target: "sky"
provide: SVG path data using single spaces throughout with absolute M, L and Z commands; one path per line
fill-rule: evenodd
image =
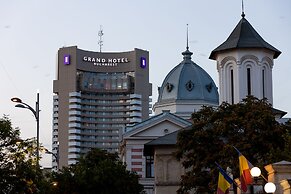
M 36 124 L 34 116 L 29 110 L 16 108 L 14 103 L 9 100 L 13 97 L 18 97 L 31 106 L 35 108 L 36 92 L 40 91 L 40 141 L 47 149 L 51 150 L 53 96 L 52 85 L 56 75 L 56 55 L 59 48 L 69 46 L 78 46 L 81 50 L 99 51 L 98 38 L 98 32 L 101 25 L 104 32 L 102 52 L 117 52 L 130 51 L 136 48 L 148 50 L 150 57 L 149 65 L 150 71 L 150 81 L 153 86 L 153 105 L 156 101 L 158 96 L 157 89 L 162 83 L 166 75 L 177 65 L 182 61 L 182 52 L 186 50 L 186 27 L 189 23 L 189 48 L 193 53 L 192 60 L 208 72 L 218 87 L 218 75 L 215 61 L 208 59 L 211 51 L 224 42 L 241 18 L 242 7 L 241 0 L 152 0 L 141 1 L 137 0 L 108 0 L 104 1 L 96 0 L 0 0 L 0 116 L 8 115 L 12 122 L 14 127 L 19 127 L 23 139 L 30 138 L 36 136 Z M 291 0 L 244 0 L 244 9 L 246 18 L 261 36 L 269 43 L 281 51 L 283 53 L 274 61 L 273 74 L 273 107 L 288 112 L 287 117 L 291 117 L 290 89 L 291 81 Z M 40 164 L 45 167 L 51 166 L 51 155 L 44 154 Z

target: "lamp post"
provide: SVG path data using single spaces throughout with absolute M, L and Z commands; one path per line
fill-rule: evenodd
M 58 172 L 59 160 L 58 154 L 56 154 L 51 151 L 50 151 L 46 148 L 44 148 L 45 153 L 47 154 L 51 154 L 55 159 L 57 163 L 57 170 Z
M 37 98 L 36 102 L 35 109 L 34 109 L 29 105 L 24 102 L 19 98 L 16 97 L 12 98 L 11 99 L 12 102 L 19 103 L 15 105 L 15 107 L 20 108 L 25 108 L 30 110 L 34 115 L 36 119 L 36 123 L 37 137 L 37 148 L 36 153 L 37 163 L 37 167 L 39 167 L 39 111 L 40 113 L 39 106 L 39 92 L 37 92 Z
M 261 177 L 267 182 L 264 186 L 264 191 L 267 193 L 274 193 L 276 191 L 276 187 L 274 183 L 270 182 L 268 182 L 268 180 L 261 174 L 261 170 L 257 167 L 253 167 L 251 170 L 251 174 L 255 179 L 259 177 L 259 176 L 263 176 Z

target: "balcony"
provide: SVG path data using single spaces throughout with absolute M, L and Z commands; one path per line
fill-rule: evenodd
M 68 163 L 68 165 L 72 165 L 77 163 L 77 160 L 69 160 Z
M 81 111 L 74 110 L 70 110 L 69 113 L 69 115 L 80 115 L 81 113 Z
M 69 134 L 80 134 L 81 132 L 81 130 L 77 129 L 69 129 Z
M 130 117 L 141 117 L 142 115 L 142 113 L 140 112 L 132 112 L 131 114 L 130 112 Z
M 81 122 L 81 118 L 80 117 L 70 116 L 69 119 L 70 122 L 77 121 L 77 122 Z
M 130 98 L 133 99 L 141 99 L 142 96 L 139 94 L 130 94 Z
M 78 154 L 69 154 L 68 157 L 68 159 L 76 159 L 80 157 L 80 155 Z
M 71 146 L 79 146 L 80 148 L 81 144 L 80 142 L 72 141 L 71 143 L 70 141 L 68 145 Z
M 69 92 L 69 97 L 81 97 L 81 93 L 79 92 L 71 92 L 70 94 Z
M 72 140 L 81 140 L 81 137 L 78 135 L 69 135 L 69 138 L 67 139 Z
M 69 107 L 69 109 L 81 109 L 81 105 L 74 104 L 70 104 Z
M 131 118 L 130 121 L 130 123 L 137 123 L 142 122 L 142 119 L 140 118 Z
M 130 110 L 132 111 L 136 110 L 141 111 L 142 109 L 142 107 L 141 106 L 137 106 L 133 105 L 135 106 L 130 106 Z
M 131 100 L 130 103 L 130 105 L 141 105 L 143 103 L 139 100 Z
M 74 98 L 70 98 L 69 101 L 69 103 L 81 103 L 81 99 Z
M 81 126 L 81 124 L 79 123 L 69 123 L 69 127 L 72 128 L 80 128 Z
M 79 148 L 69 148 L 69 153 L 77 153 L 81 152 L 81 149 Z

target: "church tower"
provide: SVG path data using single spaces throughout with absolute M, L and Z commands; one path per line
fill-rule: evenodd
M 209 58 L 217 61 L 217 68 L 219 75 L 219 103 L 226 102 L 232 104 L 240 102 L 244 98 L 249 95 L 252 95 L 260 99 L 267 98 L 269 103 L 273 104 L 272 77 L 272 70 L 274 62 L 273 61 L 282 53 L 267 42 L 261 37 L 246 19 L 243 11 L 241 19 L 226 41 L 212 51 Z

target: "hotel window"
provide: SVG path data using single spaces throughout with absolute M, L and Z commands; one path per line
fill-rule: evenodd
M 111 89 L 116 89 L 116 86 L 117 78 L 112 78 L 111 81 Z
M 120 77 L 117 81 L 117 89 L 122 89 L 122 79 Z
M 146 156 L 146 178 L 153 178 L 154 176 L 154 156 Z

